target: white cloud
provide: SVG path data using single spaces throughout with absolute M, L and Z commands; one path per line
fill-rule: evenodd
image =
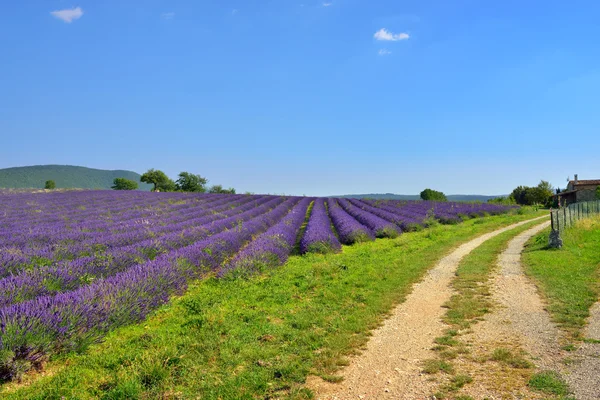
M 380 49 L 378 52 L 378 53 L 380 56 L 384 56 L 392 54 L 392 52 L 387 49 Z
M 239 12 L 239 10 L 237 9 L 233 9 L 232 11 L 232 15 L 238 14 Z
M 409 34 L 405 33 L 401 33 L 395 34 L 389 31 L 384 28 L 382 28 L 374 34 L 374 38 L 381 41 L 397 41 L 406 40 L 410 38 Z
M 80 7 L 77 7 L 72 9 L 68 9 L 58 10 L 50 12 L 51 15 L 65 22 L 66 23 L 70 23 L 74 20 L 80 19 L 84 12 Z
M 173 12 L 166 12 L 161 14 L 161 18 L 167 20 L 171 20 L 175 17 L 175 13 Z
M 322 4 L 323 7 L 328 7 L 333 5 L 333 3 L 331 2 L 327 3 L 327 2 L 323 3 Z

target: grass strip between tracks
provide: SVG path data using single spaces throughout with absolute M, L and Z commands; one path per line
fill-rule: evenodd
M 538 220 L 523 225 L 502 233 L 486 241 L 462 259 L 452 282 L 452 287 L 456 292 L 445 305 L 448 309 L 443 319 L 449 326 L 444 335 L 435 339 L 434 349 L 437 353 L 437 358 L 425 361 L 423 369 L 424 373 L 435 374 L 441 372 L 446 373 L 439 377 L 439 390 L 435 395 L 437 399 L 448 398 L 460 398 L 460 388 L 473 381 L 465 368 L 456 368 L 457 364 L 463 366 L 473 359 L 469 345 L 461 340 L 461 336 L 493 309 L 494 305 L 492 301 L 489 282 L 497 265 L 498 255 L 507 248 L 508 242 L 519 234 L 545 221 Z M 493 361 L 509 367 L 521 369 L 533 366 L 513 349 L 497 348 L 489 357 L 477 359 L 478 363 Z M 519 383 L 525 385 L 526 379 Z M 521 370 L 517 375 L 523 375 Z

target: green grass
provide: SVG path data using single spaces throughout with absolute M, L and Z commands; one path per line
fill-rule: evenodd
M 577 339 L 581 339 L 581 331 L 589 314 L 590 307 L 596 302 L 600 295 L 600 230 L 600 217 L 579 221 L 575 226 L 564 231 L 561 235 L 563 242 L 563 249 L 547 249 L 549 230 L 545 231 L 534 237 L 529 241 L 523 256 L 523 262 L 526 273 L 532 277 L 549 303 L 549 310 L 555 322 Z
M 522 356 L 513 354 L 510 349 L 501 348 L 497 348 L 492 352 L 491 360 L 502 363 L 514 368 L 532 368 L 534 365 L 523 357 Z
M 560 396 L 564 396 L 569 394 L 569 389 L 566 383 L 559 374 L 553 371 L 543 371 L 533 375 L 530 379 L 528 385 L 532 389 L 546 393 Z
M 154 399 L 171 398 L 244 399 L 279 397 L 310 398 L 311 394 L 302 385 L 310 373 L 331 381 L 339 379 L 335 374 L 368 339 L 371 330 L 378 326 L 393 306 L 404 300 L 412 285 L 449 250 L 472 237 L 508 224 L 544 214 L 531 213 L 522 215 L 496 216 L 452 226 L 442 225 L 422 231 L 347 247 L 340 254 L 293 256 L 285 266 L 247 279 L 208 279 L 193 284 L 184 296 L 174 299 L 156 312 L 144 323 L 115 330 L 101 344 L 93 346 L 85 353 L 67 355 L 49 362 L 47 376 L 25 377 L 26 385 L 9 384 L 0 389 L 2 399 L 96 399 Z
M 447 362 L 442 360 L 431 359 L 425 361 L 423 367 L 422 371 L 427 374 L 435 374 L 439 372 L 444 372 L 450 374 L 454 374 L 454 368 L 451 364 Z

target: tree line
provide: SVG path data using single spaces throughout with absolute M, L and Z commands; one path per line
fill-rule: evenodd
M 552 186 L 548 181 L 541 180 L 539 184 L 533 187 L 525 186 L 519 186 L 513 190 L 508 197 L 501 197 L 489 200 L 490 203 L 508 204 L 527 205 L 540 205 L 545 207 L 549 207 L 553 206 L 555 201 L 553 197 L 555 191 Z M 556 192 L 559 193 L 561 189 L 557 189 Z
M 146 183 L 153 185 L 153 191 L 158 192 L 177 192 L 218 193 L 235 194 L 236 190 L 232 188 L 227 189 L 220 185 L 207 186 L 208 180 L 200 175 L 187 172 L 182 172 L 178 174 L 178 179 L 174 181 L 170 178 L 161 170 L 150 169 L 140 176 L 140 181 Z M 138 182 L 125 178 L 115 178 L 111 188 L 115 190 L 136 190 L 138 187 Z

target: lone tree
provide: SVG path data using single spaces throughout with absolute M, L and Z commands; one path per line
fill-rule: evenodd
M 124 178 L 115 178 L 113 182 L 113 186 L 111 186 L 112 189 L 117 190 L 134 190 L 138 189 L 138 183 L 132 180 L 131 180 Z
M 153 191 L 172 191 L 176 190 L 176 185 L 164 172 L 159 170 L 150 169 L 140 177 L 140 181 L 146 183 L 154 185 Z
M 176 182 L 177 191 L 178 190 L 186 192 L 198 192 L 202 193 L 206 192 L 206 185 L 209 181 L 205 178 L 201 177 L 200 175 L 194 174 L 187 172 L 181 172 Z
M 54 189 L 56 188 L 56 184 L 55 181 L 51 180 L 47 180 L 45 183 L 45 189 Z
M 444 193 L 430 189 L 427 188 L 420 193 L 421 200 L 442 201 L 447 201 L 447 198 Z
M 599 199 L 600 201 L 600 186 L 597 186 L 595 193 L 596 197 L 596 199 Z

